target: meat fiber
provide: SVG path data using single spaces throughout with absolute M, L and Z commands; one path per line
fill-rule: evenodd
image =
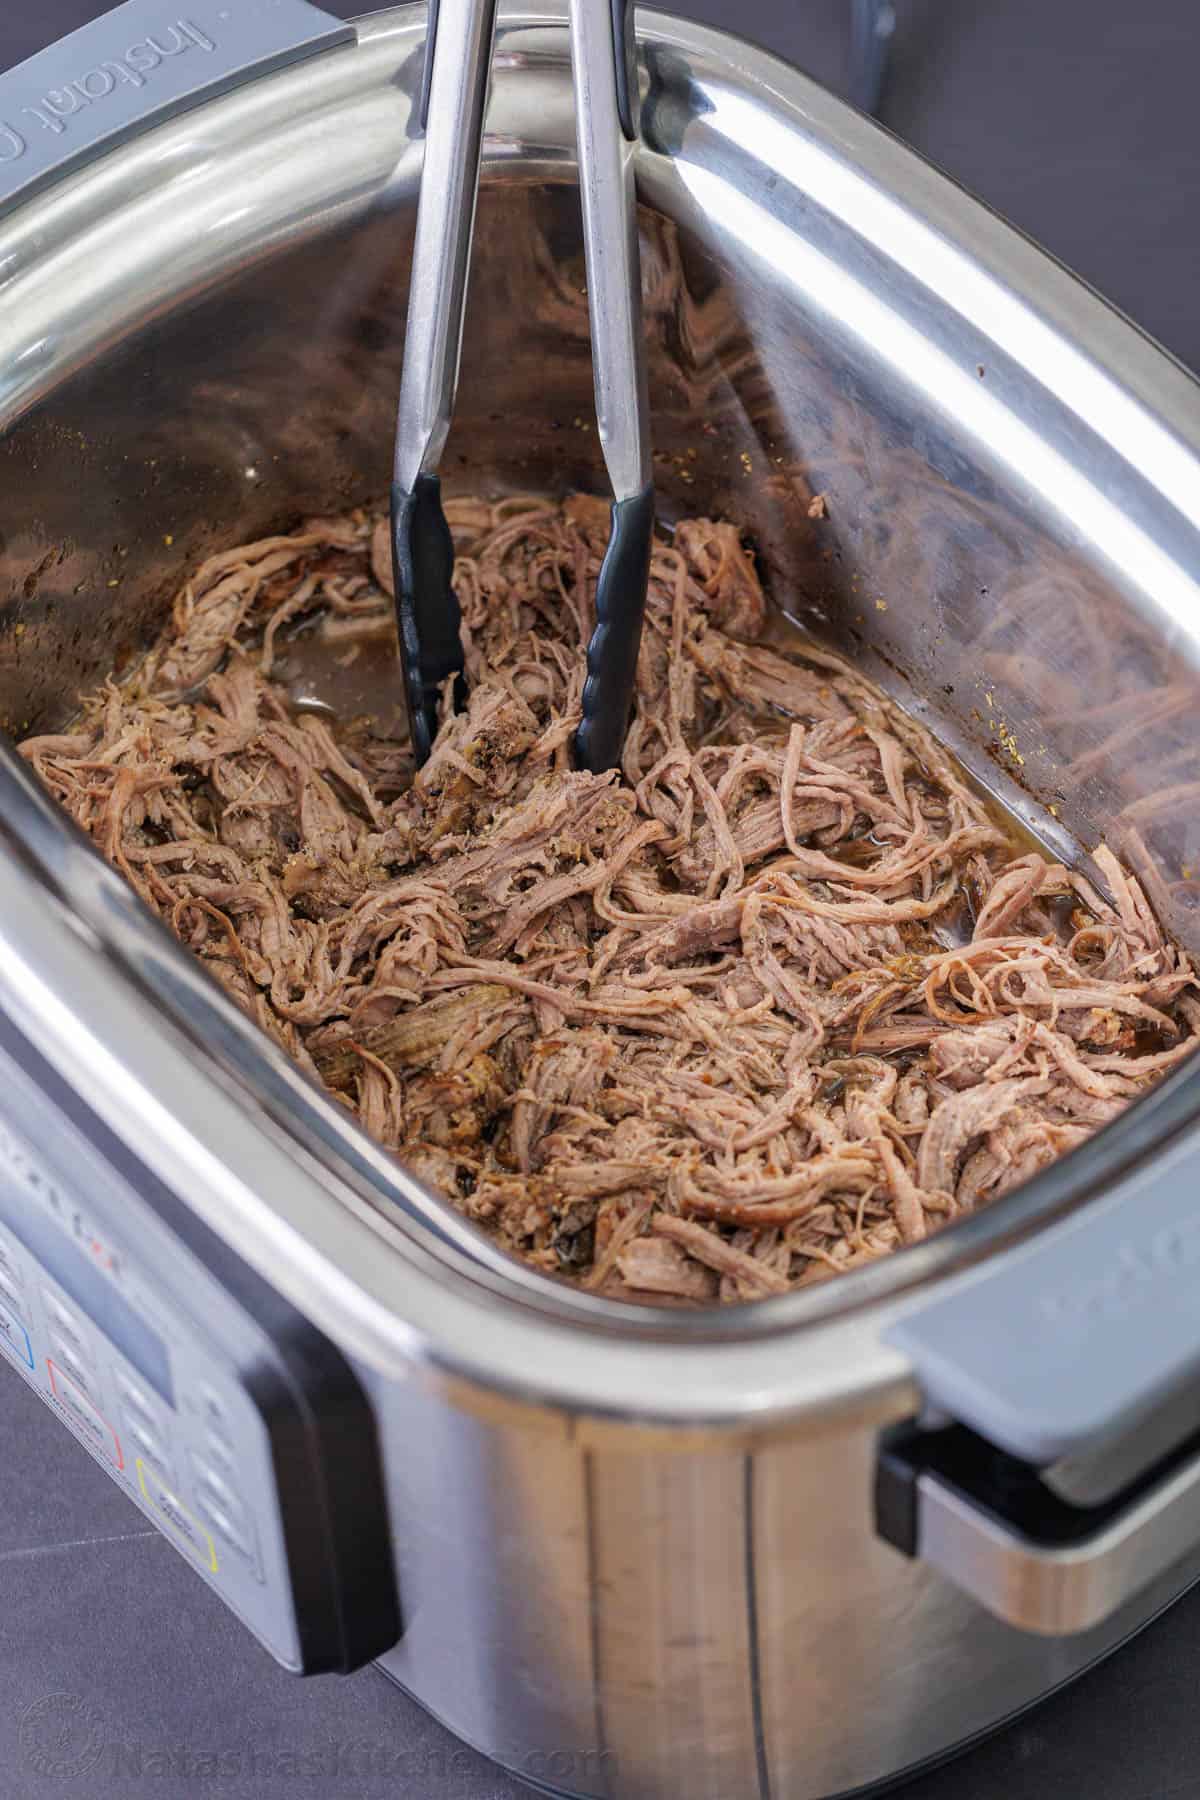
M 470 695 L 461 713 L 446 711 L 429 761 L 415 777 L 407 744 L 366 717 L 323 718 L 295 706 L 282 672 L 296 643 L 316 643 L 329 666 L 394 653 L 386 522 L 360 511 L 209 557 L 184 586 L 162 639 L 133 678 L 89 696 L 73 732 L 28 740 L 21 748 L 48 788 L 246 1011 L 445 1199 L 541 1270 L 603 1293 L 683 1304 L 763 1298 L 872 1260 L 999 1196 L 1084 1138 L 1194 1048 L 1200 1011 L 1192 965 L 1161 933 L 1138 882 L 1102 847 L 1095 857 L 1112 902 L 1075 873 L 1012 841 L 932 738 L 838 658 L 800 641 L 772 642 L 756 569 L 734 526 L 695 518 L 655 545 L 634 717 L 620 775 L 593 777 L 570 765 L 607 510 L 581 499 L 451 503 Z

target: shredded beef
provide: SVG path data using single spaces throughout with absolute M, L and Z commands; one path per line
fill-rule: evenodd
M 1162 935 L 1139 885 L 1103 846 L 1095 856 L 1112 902 L 1076 873 L 1012 842 L 933 738 L 838 658 L 801 641 L 772 642 L 756 568 L 732 525 L 695 518 L 655 545 L 636 706 L 620 776 L 594 777 L 570 765 L 607 509 L 579 496 L 561 506 L 530 500 L 452 502 L 469 685 L 465 710 L 445 714 L 430 760 L 415 776 L 406 743 L 362 717 L 333 720 L 297 708 L 276 667 L 300 634 L 312 634 L 330 662 L 393 651 L 387 522 L 362 511 L 211 556 L 186 582 L 161 641 L 134 677 L 89 696 L 74 731 L 21 746 L 48 788 L 249 1014 L 433 1189 L 542 1270 L 605 1293 L 689 1304 L 762 1298 L 875 1259 L 998 1197 L 1089 1134 L 1194 1047 L 1200 1018 L 1193 967 Z

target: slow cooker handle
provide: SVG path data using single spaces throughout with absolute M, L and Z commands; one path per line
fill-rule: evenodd
M 172 0 L 128 0 L 0 76 L 0 215 L 75 166 L 113 148 L 132 135 L 237 84 L 322 51 L 356 41 L 356 30 L 303 0 L 271 0 L 270 4 L 250 4 L 245 0 L 196 0 L 181 13 Z
M 885 1334 L 912 1362 L 928 1409 L 921 1418 L 884 1434 L 877 1467 L 876 1520 L 880 1534 L 904 1552 L 936 1565 L 995 1614 L 1026 1629 L 1056 1634 L 1087 1630 L 1200 1547 L 1200 1132 L 1188 1121 L 1156 1154 L 1123 1171 L 1108 1192 L 1005 1256 L 969 1272 L 939 1297 L 906 1315 Z

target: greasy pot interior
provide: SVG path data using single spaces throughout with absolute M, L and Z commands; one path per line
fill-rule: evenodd
M 646 14 L 648 87 L 641 166 L 644 272 L 657 481 L 663 515 L 709 510 L 739 520 L 753 540 L 774 601 L 824 638 L 853 651 L 1047 841 L 1072 860 L 1103 834 L 1143 877 L 1161 917 L 1199 949 L 1200 833 L 1193 725 L 1200 689 L 1198 466 L 1186 436 L 1196 388 L 1124 323 L 955 190 L 819 91 L 755 57 L 730 58 L 726 40 Z M 188 564 L 212 548 L 377 496 L 386 485 L 420 155 L 409 117 L 421 48 L 421 20 L 408 8 L 364 27 L 361 43 L 170 124 L 0 224 L 0 421 L 0 720 L 15 735 L 64 723 L 80 691 L 140 655 Z M 564 32 L 527 23 L 502 33 L 457 414 L 444 469 L 452 491 L 605 489 L 595 429 Z

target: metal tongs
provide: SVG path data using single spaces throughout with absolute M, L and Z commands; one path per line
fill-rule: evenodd
M 456 703 L 462 699 L 461 612 L 452 586 L 453 550 L 437 473 L 455 401 L 497 0 L 431 0 L 420 116 L 425 138 L 391 492 L 393 565 L 403 673 L 412 738 L 418 765 L 427 758 L 436 732 L 439 695 L 452 676 Z M 610 539 L 601 567 L 575 753 L 579 767 L 600 773 L 618 765 L 630 714 L 646 594 L 654 519 L 641 310 L 641 287 L 632 158 L 638 130 L 638 97 L 631 0 L 570 0 L 570 26 L 597 424 L 614 498 Z

